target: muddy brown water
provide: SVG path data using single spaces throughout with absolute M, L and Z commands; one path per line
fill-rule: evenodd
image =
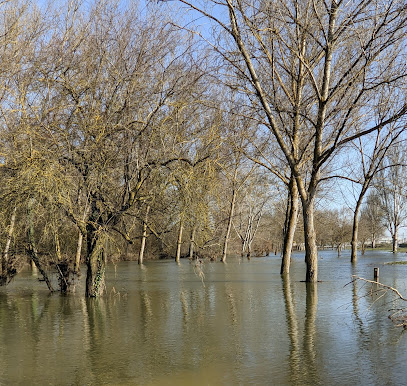
M 178 266 L 172 261 L 147 261 L 142 269 L 134 262 L 124 262 L 108 266 L 106 274 L 106 296 L 100 299 L 84 299 L 83 282 L 77 283 L 76 294 L 68 296 L 48 293 L 44 283 L 38 281 L 36 275 L 28 271 L 21 273 L 9 286 L 0 288 L 0 385 L 356 385 L 407 385 L 407 335 L 388 319 L 389 309 L 402 304 L 392 302 L 393 296 L 369 296 L 371 286 L 360 282 L 347 285 L 353 273 L 372 280 L 374 267 L 380 267 L 380 281 L 394 287 L 407 296 L 407 265 L 384 265 L 386 261 L 407 260 L 407 253 L 367 252 L 354 267 L 346 250 L 339 259 L 334 251 L 321 251 L 319 262 L 319 278 L 323 281 L 314 286 L 304 284 L 305 268 L 302 254 L 295 254 L 289 280 L 282 280 L 279 274 L 279 256 L 254 258 L 249 262 L 231 258 L 227 264 L 206 262 L 203 266 L 204 278 L 203 283 L 188 260 Z

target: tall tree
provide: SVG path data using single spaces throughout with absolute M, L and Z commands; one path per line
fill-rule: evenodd
M 222 31 L 213 45 L 231 68 L 229 76 L 236 75 L 231 86 L 244 93 L 255 108 L 254 114 L 273 135 L 295 178 L 302 204 L 307 268 L 306 282 L 316 282 L 318 256 L 314 223 L 314 206 L 320 184 L 326 177 L 326 167 L 342 146 L 358 138 L 378 130 L 405 116 L 407 107 L 404 97 L 395 98 L 405 81 L 407 75 L 404 51 L 406 41 L 407 9 L 402 1 L 394 0 L 386 3 L 378 0 L 363 2 L 347 2 L 343 0 L 317 1 L 280 0 L 271 2 L 236 0 L 212 1 L 213 8 L 205 6 L 199 1 L 179 0 L 215 23 Z M 378 122 L 372 122 L 371 118 L 379 101 L 377 97 L 384 89 L 393 91 L 394 107 L 383 115 Z

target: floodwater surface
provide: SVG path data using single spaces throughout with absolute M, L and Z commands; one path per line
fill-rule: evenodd
M 74 295 L 48 294 L 45 284 L 29 271 L 21 273 L 9 286 L 0 288 L 0 385 L 324 385 L 407 385 L 407 334 L 388 319 L 389 309 L 403 305 L 392 301 L 395 296 L 375 294 L 370 296 L 371 285 L 361 282 L 349 283 L 353 274 L 372 279 L 374 267 L 380 267 L 380 281 L 397 289 L 407 296 L 407 265 L 388 265 L 383 263 L 398 260 L 407 260 L 407 255 L 382 252 L 367 252 L 353 267 L 346 252 L 339 258 L 332 251 L 322 251 L 319 260 L 319 278 L 322 282 L 312 286 L 300 281 L 305 278 L 305 266 L 303 254 L 295 254 L 289 280 L 282 280 L 279 274 L 280 259 L 276 256 L 254 258 L 250 261 L 229 258 L 229 263 L 203 263 L 203 281 L 192 262 L 182 260 L 179 266 L 172 261 L 147 261 L 142 268 L 134 262 L 124 262 L 108 266 L 106 274 L 106 296 L 100 299 L 86 299 L 82 282 L 78 284 Z

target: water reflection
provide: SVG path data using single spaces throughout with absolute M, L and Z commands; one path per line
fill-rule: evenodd
M 318 301 L 317 288 L 317 284 L 304 283 L 306 295 L 305 314 L 304 318 L 298 316 L 298 312 L 294 301 L 295 297 L 291 284 L 291 280 L 289 276 L 283 276 L 283 291 L 285 303 L 287 329 L 290 342 L 289 349 L 290 383 L 295 384 L 305 384 L 311 380 L 313 384 L 320 384 L 318 373 L 316 346 L 316 338 L 317 340 L 316 327 L 317 307 Z M 304 321 L 302 339 L 302 344 L 301 346 L 299 319 Z
M 295 302 L 294 301 L 295 295 L 291 286 L 291 281 L 290 276 L 286 275 L 282 277 L 283 281 L 283 291 L 285 303 L 287 325 L 288 335 L 290 340 L 289 357 L 290 373 L 291 381 L 294 383 L 300 379 L 300 368 L 301 358 L 299 336 L 298 318 L 297 317 Z
M 316 285 L 302 283 L 304 264 L 294 260 L 291 276 L 280 280 L 278 259 L 253 259 L 249 262 L 205 265 L 205 287 L 187 262 L 182 262 L 179 266 L 165 262 L 148 262 L 141 267 L 136 264 L 120 263 L 107 274 L 108 281 L 107 296 L 101 299 L 85 299 L 79 295 L 73 296 L 48 295 L 47 291 L 26 277 L 0 293 L 0 384 L 151 384 L 155 385 L 210 384 L 296 384 L 401 384 L 407 380 L 403 365 L 407 359 L 406 341 L 388 320 L 385 313 L 388 300 L 368 297 L 368 287 L 355 282 L 345 287 L 353 270 L 372 270 L 369 261 L 364 269 L 362 257 L 355 268 L 335 257 L 323 259 L 330 272 L 349 270 L 341 279 L 325 274 L 330 279 Z M 388 268 L 381 270 L 383 280 L 405 284 L 401 276 Z M 375 307 L 382 300 L 384 308 Z
M 306 379 L 312 379 L 315 385 L 320 383 L 317 364 L 317 358 L 315 345 L 317 337 L 316 334 L 316 322 L 318 299 L 317 291 L 318 287 L 318 283 L 306 283 L 306 309 L 305 314 L 304 337 L 304 344 L 303 342 L 304 349 L 303 360 L 306 364 L 305 368 L 303 369 Z

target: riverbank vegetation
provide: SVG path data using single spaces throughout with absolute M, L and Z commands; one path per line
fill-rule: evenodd
M 348 3 L 341 1 L 285 1 L 247 3 L 243 1 L 198 2 L 116 2 L 102 1 L 29 4 L 18 0 L 0 1 L 0 122 L 0 208 L 1 284 L 7 284 L 27 260 L 36 265 L 50 289 L 49 272 L 58 273 L 61 290 L 67 291 L 82 262 L 86 263 L 86 296 L 95 297 L 102 295 L 106 260 L 137 260 L 141 265 L 146 258 L 192 258 L 226 261 L 229 256 L 282 255 L 281 274 L 289 274 L 291 250 L 304 249 L 308 282 L 317 282 L 318 248 L 352 246 L 352 262 L 356 262 L 358 248 L 375 247 L 387 228 L 391 236 L 393 252 L 397 251 L 399 230 L 407 216 L 405 174 L 406 81 L 407 71 L 405 54 L 407 9 L 403 1 Z M 205 20 L 204 27 L 194 19 Z

